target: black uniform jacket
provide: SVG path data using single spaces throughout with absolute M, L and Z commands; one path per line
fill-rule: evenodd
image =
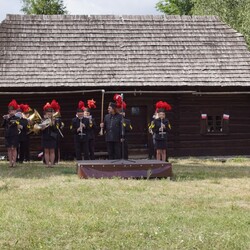
M 19 135 L 19 141 L 27 141 L 28 139 L 28 134 L 27 136 L 28 131 L 29 123 L 28 125 L 28 120 L 24 118 L 21 118 L 20 121 L 20 125 L 22 125 L 23 126 Z
M 132 131 L 132 127 L 131 122 L 129 119 L 123 118 L 123 124 L 122 122 L 123 126 L 123 133 L 125 140 L 127 136 L 126 135 L 130 132 Z
M 19 118 L 15 116 L 11 116 L 10 118 L 6 119 L 3 120 L 2 127 L 6 128 L 5 129 L 5 137 L 18 136 L 19 131 L 18 130 L 17 126 L 19 123 L 20 118 L 19 120 Z
M 95 133 L 97 129 L 96 123 L 94 118 L 92 119 L 92 123 L 93 124 L 89 123 L 89 128 L 87 130 L 88 139 L 91 140 L 95 139 Z
M 122 115 L 115 113 L 114 115 L 110 114 L 105 115 L 104 122 L 104 129 L 106 133 L 105 138 L 107 142 L 118 142 L 121 140 L 122 128 Z
M 166 118 L 161 121 L 161 119 L 159 118 L 157 119 L 155 119 L 153 123 L 153 131 L 155 134 L 155 139 L 158 140 L 166 140 L 167 138 L 167 132 L 169 132 L 169 120 L 167 119 Z M 161 128 L 161 124 L 162 122 L 165 126 L 164 130 L 163 128 L 163 134 L 159 129 Z
M 81 136 L 87 139 L 87 131 L 89 128 L 89 119 L 88 119 L 84 117 L 80 120 L 78 117 L 74 117 L 72 120 L 70 128 L 74 135 L 77 136 Z M 77 130 L 80 126 L 81 121 L 85 126 L 86 127 L 82 129 L 82 133 L 81 135 L 81 131 L 77 131 Z

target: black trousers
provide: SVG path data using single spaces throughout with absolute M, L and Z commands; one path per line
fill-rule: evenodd
M 95 148 L 95 140 L 93 139 L 89 139 L 88 142 L 89 157 L 91 160 L 95 160 L 95 154 L 94 156 Z
M 74 138 L 74 144 L 75 148 L 76 160 L 82 160 L 82 153 L 84 153 L 84 160 L 89 160 L 89 154 L 88 145 L 88 141 L 87 139 L 83 137 L 82 139 L 81 136 L 76 135 Z
M 107 142 L 107 145 L 108 157 L 110 160 L 115 159 L 121 159 L 121 142 Z
M 24 160 L 29 161 L 30 161 L 30 142 L 28 137 L 27 140 L 23 141 L 20 141 L 19 144 L 19 162 L 23 162 Z

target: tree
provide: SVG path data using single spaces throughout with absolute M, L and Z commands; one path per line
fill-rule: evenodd
M 192 0 L 160 0 L 156 5 L 156 9 L 161 12 L 171 15 L 191 15 L 192 13 L 193 4 Z
M 213 15 L 217 16 L 224 22 L 242 34 L 243 34 L 249 47 L 250 47 L 250 1 L 248 0 L 160 0 L 156 5 L 156 9 L 159 11 L 169 15 Z
M 50 15 L 63 14 L 67 14 L 67 12 L 66 8 L 63 3 L 63 0 L 22 0 L 23 2 L 23 6 L 21 10 L 26 14 L 31 15 L 31 14 L 44 15 Z
M 239 32 L 244 35 L 245 39 L 250 47 L 250 15 L 249 11 L 250 7 L 250 0 L 193 0 L 194 3 L 193 12 L 194 15 L 215 15 L 220 17 L 220 19 Z

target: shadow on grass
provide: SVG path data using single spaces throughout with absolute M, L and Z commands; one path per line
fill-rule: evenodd
M 231 178 L 231 179 L 236 178 L 250 178 L 250 166 L 246 166 L 242 165 L 241 166 L 217 165 L 213 165 L 209 166 L 200 164 L 173 164 L 173 171 L 174 175 L 172 179 L 175 181 L 198 180 L 210 179 Z
M 65 162 L 61 164 L 56 165 L 52 168 L 46 168 L 44 164 L 40 162 L 35 162 L 19 164 L 14 168 L 9 168 L 8 163 L 4 162 L 0 162 L 0 178 L 17 178 L 36 179 L 40 179 L 47 178 L 52 176 L 65 175 L 76 175 L 76 163 L 72 161 L 73 162 Z

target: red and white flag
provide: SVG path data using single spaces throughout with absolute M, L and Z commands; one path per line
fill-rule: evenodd
M 207 119 L 207 114 L 201 114 L 201 119 Z
M 223 114 L 223 119 L 225 120 L 229 120 L 230 115 L 226 114 Z

